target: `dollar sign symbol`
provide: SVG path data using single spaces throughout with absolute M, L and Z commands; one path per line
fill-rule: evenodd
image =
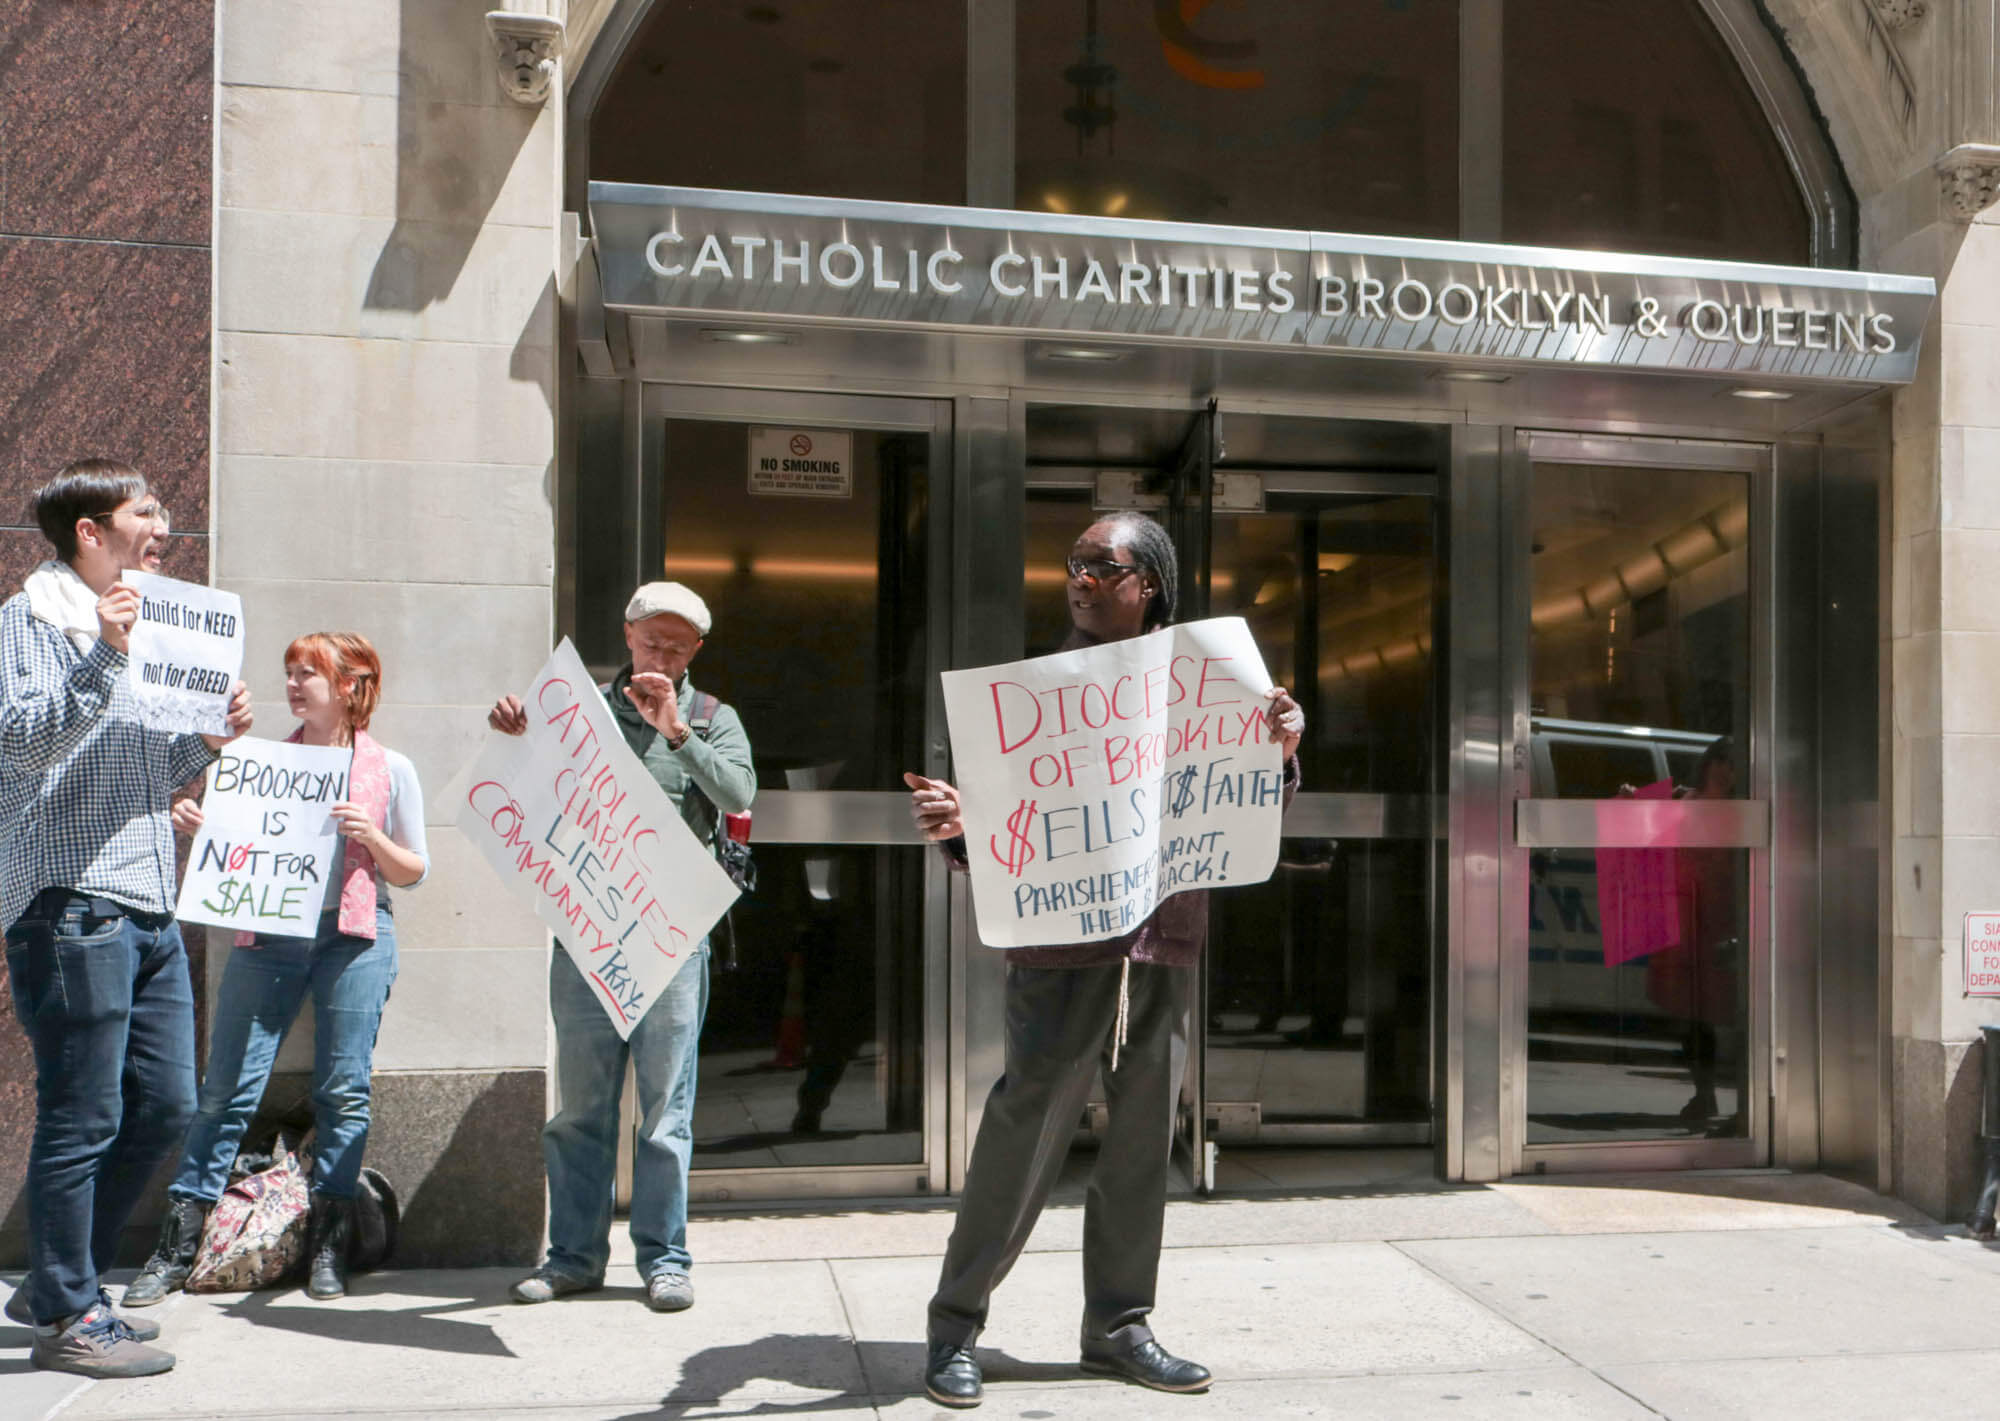
M 1193 782 L 1197 767 L 1190 766 L 1172 776 L 1174 782 L 1170 792 L 1168 809 L 1170 817 L 1179 817 L 1192 806 L 1194 798 Z
M 1023 800 L 1007 821 L 1009 839 L 1005 851 L 1001 848 L 996 835 L 989 838 L 989 846 L 996 860 L 1017 878 L 1036 855 L 1027 834 L 1034 821 L 1036 806 L 1034 801 Z

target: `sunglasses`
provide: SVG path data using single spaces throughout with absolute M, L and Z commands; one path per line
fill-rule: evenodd
M 1066 569 L 1070 577 L 1097 583 L 1109 581 L 1122 574 L 1144 571 L 1141 565 L 1121 563 L 1110 559 L 1070 557 L 1066 561 Z

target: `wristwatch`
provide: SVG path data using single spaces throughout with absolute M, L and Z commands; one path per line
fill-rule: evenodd
M 686 744 L 692 733 L 691 727 L 685 727 L 678 738 L 666 737 L 666 745 L 672 751 L 678 752 Z

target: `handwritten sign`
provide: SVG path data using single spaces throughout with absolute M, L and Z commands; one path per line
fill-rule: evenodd
M 338 875 L 343 851 L 330 806 L 346 798 L 352 748 L 311 746 L 243 737 L 229 744 L 208 772 L 203 826 L 194 843 L 175 914 L 181 920 L 278 936 L 311 937 L 316 934 L 328 886 Z
M 622 1038 L 629 1034 L 739 892 L 635 755 L 568 639 L 562 641 L 523 697 L 529 724 L 523 737 L 490 734 L 468 775 L 456 822 L 515 892 L 530 901 L 590 984 Z
M 1964 997 L 2000 997 L 2000 913 L 1971 912 L 1964 916 Z
M 140 615 L 129 636 L 128 678 L 146 725 L 173 732 L 225 735 L 231 684 L 240 677 L 245 648 L 241 599 L 234 593 L 139 571 L 125 571 L 122 580 L 140 592 Z
M 1263 881 L 1274 869 L 1281 831 L 1283 766 L 1264 716 L 1263 694 L 1272 684 L 1243 619 L 1221 618 L 1160 630 L 1143 637 L 989 668 L 944 673 L 943 682 L 981 939 L 995 948 L 1061 944 L 1117 937 L 1139 926 L 1162 899 L 1178 892 Z

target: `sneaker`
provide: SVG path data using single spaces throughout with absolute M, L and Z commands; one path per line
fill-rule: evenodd
M 112 1312 L 135 1340 L 146 1344 L 155 1340 L 161 1335 L 161 1326 L 158 1322 L 133 1317 L 114 1309 L 108 1292 L 101 1286 L 99 1292 L 99 1303 L 105 1309 Z
M 690 1276 L 686 1271 L 668 1268 L 656 1273 L 647 1282 L 647 1304 L 653 1311 L 668 1312 L 684 1310 L 694 1305 L 694 1293 Z
M 38 1369 L 64 1372 L 95 1379 L 120 1379 L 155 1375 L 171 1370 L 176 1363 L 172 1353 L 140 1343 L 128 1328 L 110 1309 L 100 1304 L 61 1327 L 37 1327 L 31 1354 L 32 1365 Z
M 571 1295 L 599 1290 L 602 1286 L 602 1280 L 580 1280 L 546 1263 L 533 1273 L 513 1286 L 509 1294 L 517 1303 L 538 1304 Z
M 19 1325 L 32 1328 L 35 1324 L 28 1297 L 27 1279 L 26 1278 L 10 1297 L 4 1308 L 5 1318 Z M 152 1342 L 162 1332 L 158 1323 L 128 1318 L 121 1314 L 115 1314 L 138 1342 Z M 107 1292 L 100 1287 L 99 1304 L 104 1310 L 111 1311 L 111 1303 Z

